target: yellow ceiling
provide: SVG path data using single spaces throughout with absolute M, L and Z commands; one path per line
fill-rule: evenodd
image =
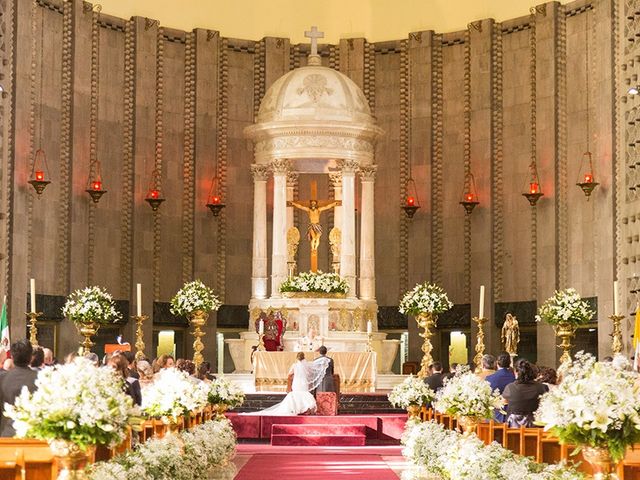
M 93 0 L 103 5 L 103 12 L 120 17 L 142 16 L 160 20 L 163 26 L 189 30 L 197 27 L 219 30 L 223 36 L 236 38 L 258 40 L 265 36 L 274 36 L 290 38 L 296 43 L 305 41 L 302 33 L 312 25 L 317 25 L 325 34 L 325 42 L 335 43 L 341 38 L 365 37 L 370 41 L 380 41 L 406 38 L 409 32 L 432 29 L 438 32 L 461 31 L 471 21 L 487 18 L 493 18 L 499 21 L 527 15 L 531 6 L 539 2 L 532 0 L 199 0 Z

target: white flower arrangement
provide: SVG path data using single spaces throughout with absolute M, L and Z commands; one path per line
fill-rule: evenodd
M 324 273 L 319 271 L 317 272 L 303 272 L 284 281 L 280 286 L 280 292 L 305 292 L 328 293 L 339 293 L 346 294 L 349 290 L 348 282 L 335 273 Z
M 438 285 L 425 282 L 426 283 L 416 285 L 413 289 L 407 292 L 402 299 L 399 306 L 400 313 L 405 313 L 415 315 L 427 313 L 438 314 L 449 310 L 454 304 L 449 300 L 445 291 Z
M 388 395 L 388 399 L 392 405 L 405 409 L 411 406 L 421 406 L 429 404 L 435 398 L 435 392 L 421 379 L 411 375 L 405 379 L 402 383 L 395 385 L 392 390 Z
M 433 407 L 439 412 L 454 416 L 472 417 L 480 419 L 487 419 L 492 417 L 495 409 L 502 409 L 503 401 L 498 390 L 492 391 L 488 382 L 469 371 L 458 369 L 454 378 L 446 379 L 443 387 L 436 395 L 436 399 Z
M 546 300 L 539 310 L 536 320 L 543 320 L 551 325 L 555 325 L 565 322 L 574 325 L 581 325 L 589 322 L 595 313 L 589 308 L 589 304 L 583 300 L 575 289 L 570 288 L 565 290 L 555 291 L 553 296 Z
M 13 424 L 18 437 L 51 440 L 59 439 L 74 442 L 82 448 L 97 444 L 116 445 L 124 440 L 129 423 L 136 412 L 133 407 L 131 398 L 124 393 L 122 379 L 110 368 L 98 368 L 89 359 L 77 358 L 71 363 L 43 369 L 39 372 L 36 382 L 36 389 L 32 394 L 24 387 L 21 393 L 16 399 L 14 405 L 5 405 L 5 415 L 14 420 Z
M 172 368 L 160 370 L 154 382 L 142 389 L 142 409 L 145 414 L 155 417 L 167 417 L 175 419 L 178 417 L 206 407 L 209 388 L 207 384 L 189 376 L 185 372 Z
M 77 324 L 90 323 L 106 324 L 117 321 L 122 318 L 122 314 L 116 310 L 112 296 L 103 288 L 96 286 L 91 286 L 83 289 L 76 290 L 68 296 L 62 311 L 63 316 Z
M 215 379 L 208 385 L 209 389 L 208 394 L 208 400 L 210 404 L 224 404 L 230 409 L 236 408 L 242 405 L 245 399 L 245 393 L 234 383 L 221 376 Z
M 106 462 L 97 463 L 90 468 L 89 479 L 94 480 L 207 480 L 211 478 L 233 478 L 235 469 L 230 461 L 235 454 L 236 437 L 231 424 L 227 419 L 205 422 L 189 431 L 180 432 L 179 437 L 170 434 L 162 439 L 151 439 L 137 449 Z
M 560 439 L 562 443 L 595 447 L 608 447 L 614 462 L 622 459 L 628 446 L 640 441 L 640 392 L 637 385 L 638 374 L 628 370 L 628 364 L 620 359 L 610 363 L 597 362 L 591 355 L 579 352 L 574 360 L 563 364 L 558 371 L 563 380 L 560 384 L 541 397 L 539 408 L 536 414 L 536 420 Z
M 496 443 L 487 446 L 476 436 L 465 436 L 455 431 L 447 430 L 441 425 L 434 422 L 409 422 L 406 428 L 402 440 L 404 446 L 403 455 L 414 467 L 401 477 L 406 480 L 412 479 L 437 478 L 463 480 L 584 480 L 586 476 L 565 465 L 549 465 L 536 463 L 529 458 L 516 455 Z
M 222 303 L 214 293 L 212 289 L 208 287 L 200 280 L 196 280 L 187 283 L 180 289 L 172 299 L 170 310 L 172 314 L 181 316 L 188 315 L 200 309 L 205 312 L 216 311 L 219 309 Z

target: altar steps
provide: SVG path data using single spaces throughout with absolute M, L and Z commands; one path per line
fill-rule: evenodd
M 377 392 L 373 393 L 342 393 L 340 399 L 340 405 L 339 412 L 343 414 L 400 414 L 407 413 L 402 409 L 395 408 L 389 403 L 386 392 Z M 236 410 L 239 412 L 253 412 L 263 410 L 272 406 L 282 401 L 285 395 L 284 393 L 248 393 L 242 407 Z
M 273 424 L 271 434 L 271 445 L 276 446 L 365 446 L 367 437 L 365 425 L 353 424 L 328 425 L 326 424 Z

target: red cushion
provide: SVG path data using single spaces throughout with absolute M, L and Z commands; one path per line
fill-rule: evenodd
M 337 400 L 337 396 L 335 392 L 317 392 L 316 395 L 317 411 L 317 415 L 330 416 L 337 415 L 338 411 Z

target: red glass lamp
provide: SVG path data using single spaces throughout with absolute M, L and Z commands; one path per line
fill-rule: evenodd
M 89 177 L 87 188 L 85 191 L 90 195 L 94 203 L 98 203 L 100 199 L 107 191 L 104 187 L 101 175 L 99 162 L 96 162 L 96 171 L 95 175 Z
M 527 198 L 531 206 L 535 206 L 537 202 L 544 194 L 542 191 L 538 175 L 536 166 L 535 161 L 531 161 L 533 162 L 529 166 L 530 171 L 529 176 L 527 183 L 525 187 L 525 192 L 521 194 Z
M 462 199 L 459 203 L 464 207 L 467 214 L 471 214 L 474 209 L 479 203 L 475 184 L 475 180 L 473 174 L 469 173 L 466 177 L 462 195 Z
M 405 213 L 409 219 L 412 219 L 415 214 L 420 207 L 415 181 L 411 178 L 409 178 L 406 185 L 406 196 L 405 201 L 401 208 L 405 211 Z
M 214 217 L 218 217 L 223 208 L 225 208 L 226 205 L 222 202 L 221 197 L 219 190 L 219 185 L 218 178 L 214 177 L 212 180 L 211 186 L 207 200 L 206 206 L 210 209 Z
M 157 169 L 153 171 L 151 180 L 148 188 L 147 193 L 145 200 L 151 207 L 154 212 L 157 211 L 160 206 L 165 200 L 162 196 L 159 184 L 159 173 Z
M 580 169 L 578 176 L 577 185 L 581 188 L 588 200 L 592 192 L 600 184 L 595 181 L 595 177 L 591 152 L 588 151 L 583 154 Z
M 28 183 L 33 187 L 39 197 L 41 195 L 46 187 L 51 181 L 46 179 L 50 178 L 46 157 L 44 150 L 40 149 L 35 151 L 34 160 L 29 182 Z

